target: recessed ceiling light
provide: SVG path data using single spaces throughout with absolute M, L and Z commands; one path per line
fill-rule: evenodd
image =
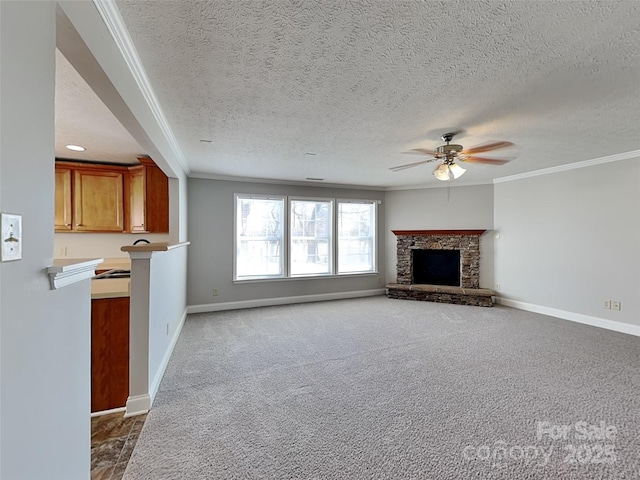
M 306 180 L 313 181 L 324 181 L 324 178 L 307 177 L 306 176 Z
M 70 145 L 66 145 L 66 148 L 73 151 L 81 152 L 86 150 L 86 148 L 82 146 L 78 145 L 68 144 Z

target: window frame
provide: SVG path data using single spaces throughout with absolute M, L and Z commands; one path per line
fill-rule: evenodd
M 233 281 L 242 282 L 246 281 L 259 280 L 279 279 L 286 278 L 288 270 L 287 260 L 288 252 L 287 229 L 287 197 L 283 195 L 240 194 L 234 194 L 233 240 Z M 282 252 L 281 253 L 281 259 L 282 273 L 274 275 L 249 275 L 238 278 L 238 253 L 240 246 L 238 235 L 238 219 L 239 221 L 238 202 L 241 199 L 277 200 L 283 202 L 283 225 L 281 241 Z
M 286 220 L 286 225 L 288 232 L 287 240 L 288 254 L 288 267 L 285 276 L 289 278 L 314 277 L 322 277 L 335 275 L 336 271 L 336 264 L 335 260 L 336 256 L 335 234 L 336 228 L 335 220 L 336 206 L 336 199 L 328 197 L 315 197 L 293 196 L 288 196 L 288 208 L 287 212 L 290 216 Z M 296 274 L 292 274 L 292 242 L 293 238 L 291 213 L 292 205 L 295 201 L 304 202 L 328 203 L 330 206 L 329 213 L 331 217 L 329 223 L 330 233 L 329 231 L 328 253 L 329 257 L 328 266 L 330 271 L 326 273 Z
M 253 194 L 234 193 L 233 238 L 233 284 L 245 283 L 283 281 L 308 280 L 328 278 L 338 278 L 372 276 L 378 275 L 379 211 L 380 200 L 348 198 L 291 195 Z M 278 200 L 283 202 L 283 221 L 282 254 L 283 271 L 282 275 L 255 275 L 238 278 L 238 250 L 239 246 L 238 229 L 238 199 L 251 199 Z M 330 256 L 330 273 L 306 274 L 291 274 L 291 238 L 292 233 L 291 206 L 293 201 L 327 202 L 331 204 L 330 240 L 329 244 Z M 372 249 L 372 269 L 365 271 L 352 271 L 339 273 L 339 207 L 340 203 L 368 204 L 373 205 Z
M 336 250 L 335 259 L 335 273 L 340 276 L 349 275 L 358 275 L 378 273 L 378 207 L 381 201 L 377 200 L 351 199 L 338 198 L 335 203 L 335 246 Z M 370 270 L 358 272 L 348 272 L 340 273 L 339 266 L 339 227 L 338 222 L 339 206 L 341 203 L 362 204 L 369 204 L 373 205 L 373 216 L 372 239 L 372 269 Z

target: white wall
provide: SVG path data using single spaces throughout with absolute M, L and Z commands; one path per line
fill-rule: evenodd
M 452 187 L 448 196 L 446 188 L 433 188 L 386 191 L 386 260 L 387 283 L 396 281 L 396 238 L 391 230 L 436 229 L 484 229 L 488 230 L 480 239 L 481 262 L 480 267 L 480 288 L 494 288 L 493 253 L 493 185 Z
M 187 271 L 186 267 L 188 247 L 182 247 L 165 252 L 156 252 L 152 254 L 149 291 L 149 389 L 152 399 L 155 395 L 181 327 L 186 313 L 186 299 Z
M 189 306 L 204 305 L 221 302 L 235 302 L 251 300 L 360 291 L 384 288 L 384 252 L 385 246 L 384 223 L 385 213 L 384 192 L 376 191 L 237 182 L 190 178 L 189 183 L 189 229 L 191 245 L 189 249 L 187 298 Z M 384 201 L 379 207 L 378 244 L 378 267 L 380 274 L 359 277 L 286 280 L 239 284 L 233 284 L 233 221 L 235 193 L 254 194 L 291 195 L 379 200 Z M 219 297 L 212 296 L 212 289 L 218 289 Z
M 640 325 L 640 158 L 495 184 L 495 229 L 500 232 L 500 238 L 496 240 L 496 281 L 501 285 L 500 296 L 506 299 L 573 313 L 636 325 Z M 602 306 L 605 299 L 622 301 L 622 311 L 604 310 Z
M 116 7 L 112 2 L 69 1 L 59 0 L 57 47 L 72 65 L 137 142 L 169 178 L 170 210 L 170 227 L 169 242 L 187 241 L 187 186 L 186 167 L 183 155 L 169 130 L 160 105 L 155 102 L 152 86 L 145 82 L 146 75 L 137 59 L 137 53 L 130 48 L 131 43 Z M 185 291 L 186 253 L 170 257 L 175 261 L 168 262 L 161 274 L 172 288 L 166 288 L 161 295 L 152 294 L 148 306 L 150 311 L 160 312 L 152 318 L 148 317 L 150 330 L 145 333 L 145 343 L 154 359 L 159 355 L 163 358 L 170 347 L 166 342 L 166 323 L 170 323 L 170 335 L 174 333 L 186 308 Z M 60 236 L 56 243 L 57 253 L 67 245 L 67 256 L 83 255 L 95 251 L 108 258 L 121 257 L 120 246 L 131 243 L 138 238 L 159 240 L 158 236 L 143 234 L 138 235 L 106 236 L 97 235 L 93 238 L 99 240 L 99 246 L 84 244 L 83 237 Z M 154 326 L 156 321 L 161 322 L 165 332 L 160 336 Z M 135 270 L 132 274 L 132 306 L 136 294 L 133 289 Z M 144 375 L 153 376 L 154 372 L 146 371 Z
M 156 234 L 140 233 L 136 234 L 100 233 L 56 233 L 54 237 L 54 254 L 55 258 L 88 258 L 92 257 L 115 258 L 129 258 L 128 254 L 120 250 L 121 246 L 133 244 L 137 240 L 143 238 L 153 242 L 165 242 L 169 241 L 169 234 Z
M 0 211 L 22 214 L 24 238 L 22 261 L 0 264 L 0 477 L 4 480 L 89 479 L 90 457 L 90 292 L 89 281 L 51 291 L 44 269 L 51 264 L 53 255 L 54 135 L 55 2 L 4 2 L 0 3 L 0 94 L 2 99 L 0 126 Z

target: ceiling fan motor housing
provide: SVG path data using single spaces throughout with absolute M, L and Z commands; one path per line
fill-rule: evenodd
M 463 146 L 458 144 L 448 144 L 439 146 L 435 150 L 435 154 L 436 158 L 455 156 L 463 150 Z

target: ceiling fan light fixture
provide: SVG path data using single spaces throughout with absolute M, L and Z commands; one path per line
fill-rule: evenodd
M 462 176 L 466 171 L 467 170 L 454 163 L 453 163 L 449 166 L 449 170 L 453 175 L 454 179 L 456 179 Z
M 446 181 L 450 179 L 448 166 L 444 163 L 442 163 L 434 170 L 433 175 L 439 180 Z
M 467 170 L 454 163 L 449 164 L 445 163 L 442 163 L 435 169 L 433 173 L 435 177 L 439 180 L 443 181 L 447 181 L 452 179 L 456 179 L 463 175 Z
M 474 154 L 512 147 L 515 145 L 511 142 L 503 141 L 482 144 L 465 150 L 462 145 L 451 143 L 454 136 L 462 132 L 450 132 L 442 135 L 441 139 L 447 143 L 439 146 L 433 150 L 422 148 L 414 149 L 408 153 L 425 155 L 432 158 L 418 162 L 392 167 L 389 169 L 393 171 L 398 171 L 414 167 L 437 160 L 441 162 L 432 173 L 438 180 L 447 181 L 461 177 L 467 171 L 454 162 L 456 161 L 486 164 L 501 165 L 514 158 L 496 158 L 478 157 Z

